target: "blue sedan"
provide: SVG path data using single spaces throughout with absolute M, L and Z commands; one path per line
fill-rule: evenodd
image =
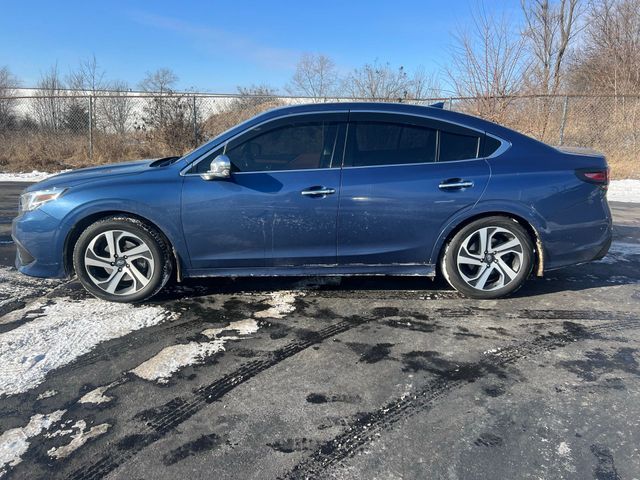
M 443 275 L 453 287 L 468 297 L 486 299 L 502 297 L 516 291 L 531 275 L 600 258 L 607 254 L 612 235 L 612 220 L 606 197 L 609 175 L 605 157 L 594 152 L 557 149 L 499 125 L 478 118 L 433 107 L 378 103 L 338 103 L 294 106 L 267 111 L 231 129 L 182 157 L 99 166 L 61 174 L 29 187 L 21 197 L 19 216 L 13 221 L 13 237 L 18 248 L 16 266 L 22 273 L 42 277 L 70 277 L 75 273 L 85 288 L 96 297 L 117 302 L 140 302 L 156 294 L 172 278 L 219 276 L 330 275 Z

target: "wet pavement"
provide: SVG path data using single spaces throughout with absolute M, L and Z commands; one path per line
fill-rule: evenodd
M 140 479 L 203 478 L 236 479 L 316 478 L 347 479 L 465 479 L 508 478 L 626 479 L 640 476 L 640 204 L 613 204 L 616 237 L 609 256 L 599 262 L 563 269 L 530 281 L 515 297 L 496 301 L 465 300 L 439 280 L 412 278 L 276 279 L 200 280 L 172 286 L 148 304 L 134 307 L 110 304 L 90 298 L 75 281 L 47 281 L 21 276 L 11 268 L 14 252 L 7 224 L 15 213 L 18 192 L 24 185 L 0 184 L 0 397 L 0 478 Z

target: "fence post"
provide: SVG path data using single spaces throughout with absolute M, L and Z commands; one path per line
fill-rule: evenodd
M 559 146 L 563 145 L 564 133 L 566 121 L 568 106 L 568 100 L 569 96 L 565 95 L 563 105 L 562 117 L 561 122 L 559 136 Z
M 93 106 L 94 100 L 93 95 L 90 95 L 89 98 L 89 157 L 91 161 L 93 158 L 93 128 L 94 108 L 94 104 Z
M 194 148 L 198 146 L 198 140 L 197 121 L 196 100 L 196 96 L 194 95 L 192 99 L 193 103 L 192 105 L 193 109 L 193 123 L 194 143 Z

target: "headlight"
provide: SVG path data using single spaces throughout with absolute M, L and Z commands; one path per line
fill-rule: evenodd
M 21 195 L 19 209 L 20 213 L 31 211 L 38 208 L 44 204 L 57 199 L 66 191 L 66 188 L 58 188 L 54 188 L 43 190 L 28 192 Z

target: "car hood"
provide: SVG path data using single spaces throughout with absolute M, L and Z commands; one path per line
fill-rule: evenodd
M 136 161 L 110 164 L 93 167 L 83 168 L 66 172 L 50 177 L 27 188 L 25 191 L 39 190 L 58 187 L 71 187 L 79 184 L 98 179 L 103 180 L 109 177 L 115 177 L 123 175 L 136 174 L 142 173 L 149 170 L 151 166 L 158 159 L 148 159 Z

